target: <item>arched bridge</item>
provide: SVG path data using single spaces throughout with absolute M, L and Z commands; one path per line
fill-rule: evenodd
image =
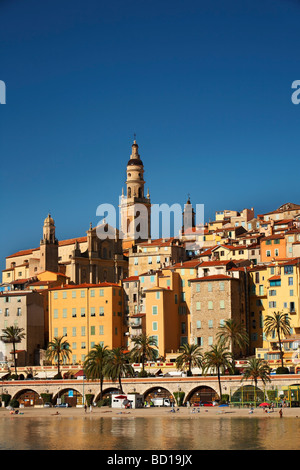
M 184 392 L 184 401 L 196 402 L 198 400 L 210 401 L 219 398 L 219 384 L 216 376 L 195 376 L 193 377 L 168 377 L 126 378 L 122 379 L 122 387 L 124 393 L 138 393 L 143 395 L 144 399 L 150 398 L 156 395 L 172 398 L 176 392 Z M 100 386 L 99 381 L 91 381 L 80 378 L 80 380 L 76 379 L 50 380 L 34 380 L 2 381 L 2 394 L 8 394 L 13 398 L 17 399 L 30 393 L 38 397 L 44 394 L 51 394 L 54 402 L 60 397 L 69 392 L 69 396 L 82 397 L 90 394 L 94 396 L 95 401 L 98 401 L 100 394 Z M 300 386 L 300 375 L 279 375 L 277 376 L 271 376 L 271 382 L 265 386 L 259 379 L 258 386 L 261 390 L 282 390 L 283 387 L 294 386 Z M 221 381 L 222 393 L 231 396 L 244 385 L 251 385 L 252 381 L 247 381 L 241 382 L 241 376 L 222 376 Z M 119 389 L 119 383 L 105 380 L 103 386 L 104 396 Z M 81 403 L 78 399 L 76 404 Z

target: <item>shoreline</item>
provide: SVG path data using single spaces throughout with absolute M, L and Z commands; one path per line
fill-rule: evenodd
M 261 408 L 254 408 L 252 414 L 249 408 L 235 408 L 214 406 L 216 407 L 203 407 L 199 408 L 175 407 L 175 410 L 180 409 L 172 413 L 170 407 L 158 407 L 131 409 L 120 409 L 105 407 L 93 407 L 92 411 L 74 407 L 66 408 L 58 408 L 54 407 L 48 408 L 33 408 L 35 407 L 19 408 L 19 414 L 13 414 L 5 408 L 0 407 L 0 418 L 15 418 L 19 419 L 48 417 L 59 418 L 107 418 L 118 417 L 145 418 L 156 417 L 183 418 L 193 418 L 198 419 L 213 418 L 266 418 L 279 419 L 289 418 L 300 419 L 300 408 L 282 408 L 282 418 L 279 413 L 280 408 L 275 408 L 274 411 L 268 410 L 266 411 Z

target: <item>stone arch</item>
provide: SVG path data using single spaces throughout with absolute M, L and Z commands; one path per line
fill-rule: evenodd
M 197 387 L 192 389 L 187 395 L 185 401 L 185 402 L 189 401 L 192 406 L 198 405 L 202 402 L 206 402 L 211 403 L 216 400 L 219 400 L 220 398 L 218 394 L 215 389 L 209 386 L 203 385 Z
M 38 405 L 42 405 L 43 401 L 39 393 L 33 389 L 27 388 L 26 389 L 22 389 L 17 392 L 14 396 L 13 399 L 17 400 L 18 401 L 20 406 L 28 407 L 32 407 Z
M 265 397 L 265 392 L 258 387 L 254 385 L 243 385 L 240 387 L 232 394 L 231 399 L 231 403 L 241 404 L 242 403 L 247 403 L 264 402 L 267 397 Z
M 53 395 L 53 402 L 55 405 L 59 401 L 62 403 L 67 403 L 69 406 L 74 407 L 78 405 L 82 405 L 83 403 L 83 391 L 84 390 L 80 391 L 73 387 L 67 387 L 57 391 L 57 393 Z
M 175 400 L 173 394 L 167 388 L 163 387 L 162 387 L 158 386 L 152 387 L 145 391 L 143 395 L 144 401 L 150 402 L 152 398 L 169 398 L 170 400 L 175 402 Z

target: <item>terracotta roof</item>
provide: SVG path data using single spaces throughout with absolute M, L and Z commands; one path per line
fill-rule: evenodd
M 25 256 L 31 254 L 35 251 L 41 249 L 39 248 L 34 248 L 36 249 L 23 250 L 15 253 L 7 257 L 8 258 L 21 256 Z
M 234 279 L 237 280 L 239 279 L 229 276 L 220 274 L 218 275 L 214 275 L 206 276 L 198 278 L 190 279 L 190 281 L 202 281 L 219 280 L 230 280 Z
M 185 261 L 182 263 L 177 263 L 174 265 L 172 265 L 172 268 L 179 269 L 179 268 L 186 269 L 187 269 L 201 265 L 201 260 L 197 259 L 193 259 L 191 260 Z
M 275 280 L 280 280 L 281 278 L 281 276 L 279 275 L 276 275 L 272 276 L 272 277 L 268 279 L 268 281 Z
M 104 283 L 94 284 L 87 284 L 89 283 L 81 284 L 69 284 L 61 286 L 54 287 L 48 290 L 56 290 L 75 289 L 80 288 L 107 287 L 120 287 L 120 285 L 119 284 L 103 282 Z
M 70 239 L 64 240 L 62 240 L 58 242 L 59 246 L 63 246 L 73 244 L 75 244 L 76 240 L 78 243 L 82 243 L 87 241 L 87 237 L 81 237 L 77 238 Z
M 200 267 L 220 266 L 229 264 L 230 263 L 235 263 L 231 260 L 218 260 L 212 261 L 212 260 L 210 261 L 205 261 L 201 263 Z
M 130 276 L 130 277 L 123 279 L 122 282 L 126 282 L 137 281 L 139 280 L 139 276 Z

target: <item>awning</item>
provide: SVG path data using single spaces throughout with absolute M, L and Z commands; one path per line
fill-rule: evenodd
M 56 375 L 57 375 L 57 371 L 39 371 L 35 376 L 34 374 L 34 378 L 39 378 L 43 379 L 52 378 Z

